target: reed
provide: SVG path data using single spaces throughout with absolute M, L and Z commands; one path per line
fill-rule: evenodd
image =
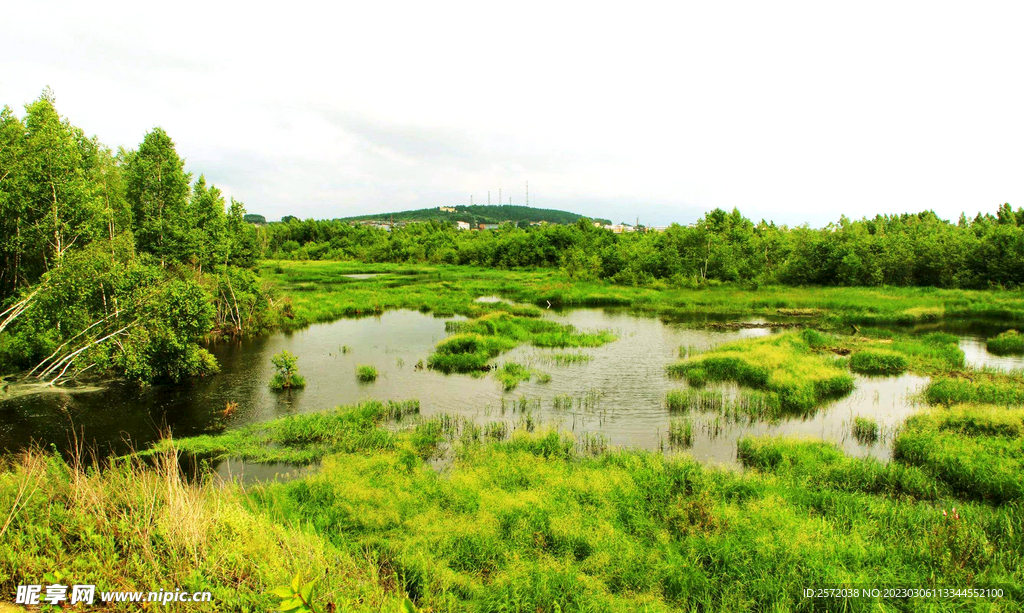
M 693 445 L 693 432 L 694 430 L 692 420 L 688 417 L 676 418 L 671 421 L 668 433 L 670 444 L 687 448 Z

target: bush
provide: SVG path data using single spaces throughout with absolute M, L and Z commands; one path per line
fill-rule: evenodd
M 306 383 L 304 377 L 298 374 L 297 363 L 297 356 L 284 349 L 281 353 L 274 355 L 271 359 L 272 363 L 277 371 L 272 379 L 270 383 L 270 388 L 274 390 L 285 390 L 305 387 Z

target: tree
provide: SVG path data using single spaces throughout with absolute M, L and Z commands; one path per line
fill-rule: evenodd
M 254 227 L 244 221 L 245 209 L 242 203 L 232 198 L 227 219 L 227 262 L 232 265 L 247 268 L 255 267 L 260 256 L 256 231 Z
M 227 220 L 224 200 L 219 189 L 212 185 L 206 186 L 205 177 L 201 175 L 193 186 L 188 216 L 193 222 L 189 229 L 190 235 L 189 243 L 193 261 L 200 269 L 205 268 L 210 269 L 219 264 L 223 264 L 227 246 Z
M 189 238 L 186 231 L 189 226 L 188 206 L 190 175 L 184 171 L 184 161 L 178 156 L 173 142 L 164 130 L 158 127 L 146 134 L 138 150 L 127 155 L 125 177 L 126 197 L 132 208 L 137 247 L 156 256 L 164 263 L 168 261 L 188 261 Z

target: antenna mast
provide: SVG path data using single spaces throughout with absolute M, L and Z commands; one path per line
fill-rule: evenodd
M 528 181 L 527 179 L 526 186 L 526 202 L 525 204 L 528 208 L 529 204 L 529 192 Z

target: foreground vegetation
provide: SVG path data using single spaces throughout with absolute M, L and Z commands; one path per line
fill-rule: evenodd
M 627 450 L 588 451 L 568 434 L 552 431 L 511 433 L 441 416 L 396 431 L 381 426 L 382 419 L 407 415 L 414 406 L 371 403 L 320 414 L 292 417 L 245 431 L 165 443 L 148 454 L 156 467 L 125 459 L 102 471 L 84 470 L 37 451 L 20 457 L 0 475 L 0 508 L 12 508 L 0 565 L 0 588 L 10 591 L 19 582 L 62 568 L 71 581 L 154 590 L 173 575 L 183 590 L 211 589 L 221 609 L 267 610 L 277 603 L 270 591 L 295 577 L 319 578 L 313 605 L 323 610 L 394 611 L 407 596 L 423 611 L 525 611 L 824 610 L 971 610 L 986 603 L 1005 611 L 1022 597 L 1022 528 L 1018 465 L 999 468 L 999 456 L 1016 443 L 1018 462 L 1024 412 L 974 405 L 923 417 L 898 439 L 898 460 L 889 464 L 846 457 L 829 443 L 783 439 L 746 439 L 739 444 L 747 474 L 705 468 L 686 457 Z M 321 458 L 318 472 L 295 480 L 250 487 L 180 479 L 173 451 L 201 457 L 246 457 L 274 461 Z M 805 586 L 1002 587 L 1003 599 L 804 599 Z M 975 463 L 959 469 L 947 459 L 968 450 Z M 967 430 L 976 447 L 964 450 L 953 433 Z M 440 474 L 426 462 L 441 455 L 451 464 Z M 687 425 L 675 428 L 681 444 L 686 445 Z M 914 455 L 923 446 L 931 456 Z

